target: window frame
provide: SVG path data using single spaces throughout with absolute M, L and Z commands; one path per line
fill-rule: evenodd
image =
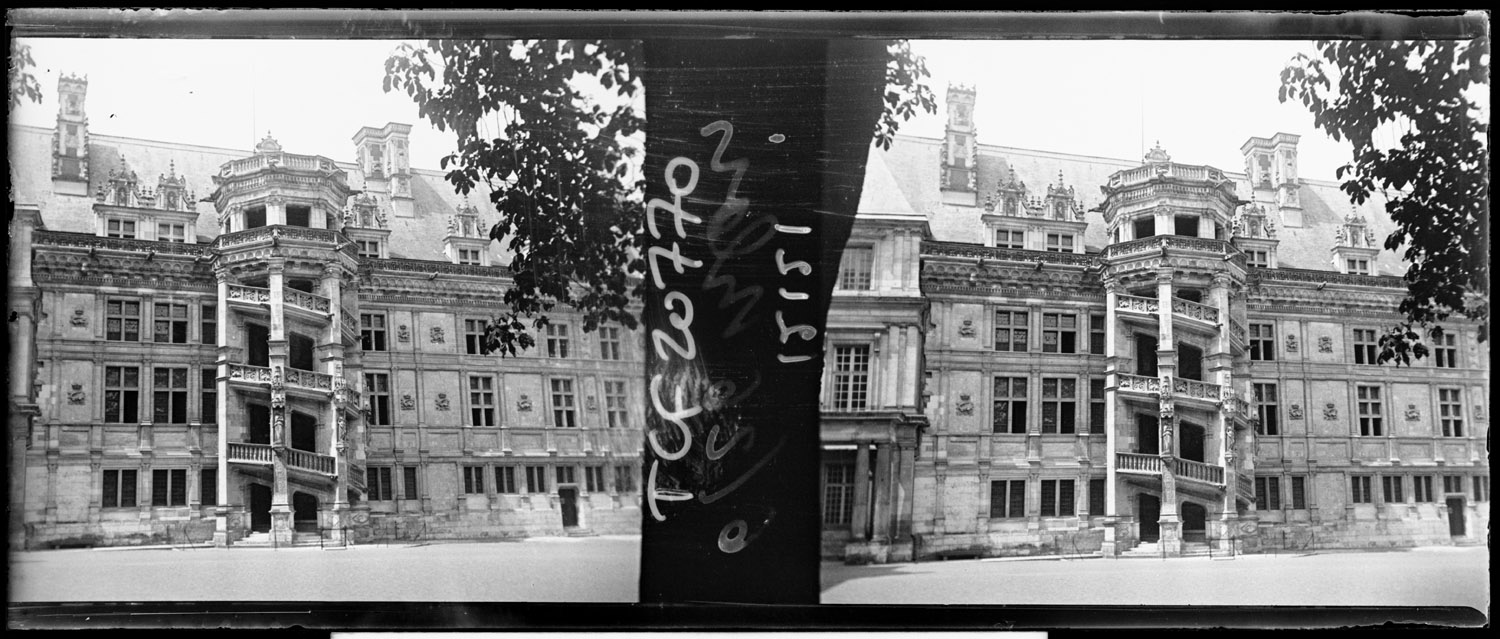
M 151 507 L 155 508 L 166 507 L 183 507 L 188 505 L 187 494 L 187 468 L 153 468 L 152 473 Z
M 1350 475 L 1351 495 L 1351 504 L 1374 504 L 1374 498 L 1372 490 L 1373 482 L 1371 475 Z
M 393 467 L 388 465 L 367 467 L 366 501 L 395 501 L 395 488 L 393 476 Z
M 1280 477 L 1276 475 L 1258 475 L 1254 477 L 1255 487 L 1255 497 L 1256 507 L 1258 511 L 1282 510 L 1282 505 L 1280 485 Z
M 106 365 L 104 380 L 104 424 L 139 424 L 141 415 L 141 385 L 140 366 L 112 366 Z M 117 399 L 119 410 L 112 420 L 110 406 L 112 393 L 120 393 Z M 118 371 L 118 382 L 111 386 L 111 370 Z M 135 379 L 133 386 L 128 380 L 132 375 Z
M 1439 420 L 1442 437 L 1464 438 L 1463 396 L 1462 388 L 1440 387 L 1438 393 Z
M 1380 437 L 1385 436 L 1383 401 L 1380 385 L 1364 385 L 1356 384 L 1356 417 L 1360 437 Z
M 1017 250 L 1026 250 L 1025 238 L 1026 234 L 1025 230 L 1010 228 L 1000 227 L 994 229 L 992 235 L 995 247 L 999 248 Z M 1004 234 L 1004 241 L 1002 241 L 1002 234 Z
M 1038 517 L 1070 517 L 1077 516 L 1077 509 L 1075 480 L 1071 478 L 1040 479 L 1040 500 Z M 1051 500 L 1046 497 L 1049 490 L 1054 493 Z M 1072 507 L 1070 509 L 1064 508 L 1064 503 Z
M 548 394 L 553 428 L 575 428 L 579 426 L 577 411 L 577 395 L 576 386 L 573 379 L 569 377 L 548 377 Z M 560 387 L 560 383 L 565 385 L 565 390 Z
M 549 322 L 545 327 L 544 332 L 546 348 L 546 356 L 550 359 L 568 359 L 571 339 L 569 333 L 568 324 L 559 322 L 555 323 Z
M 874 262 L 875 247 L 871 243 L 861 245 L 849 245 L 845 247 L 840 259 L 835 290 L 852 291 L 865 291 L 874 290 Z
M 1071 253 L 1075 252 L 1076 239 L 1076 235 L 1068 233 L 1047 233 L 1046 235 L 1044 248 L 1045 252 Z
M 1049 354 L 1078 354 L 1078 314 L 1074 312 L 1042 312 L 1041 329 L 1042 337 L 1041 352 Z M 1048 338 L 1050 334 L 1055 334 L 1055 344 L 1053 350 L 1049 350 Z M 1048 326 L 1048 317 L 1055 318 L 1057 324 L 1050 328 Z M 1066 320 L 1071 320 L 1073 326 L 1069 328 L 1062 326 Z
M 1026 511 L 1027 491 L 1027 481 L 1023 479 L 991 479 L 990 484 L 990 519 L 1025 519 L 1028 515 Z
M 105 340 L 120 342 L 141 342 L 143 315 L 145 305 L 140 299 L 118 298 L 111 297 L 105 299 Z M 111 322 L 118 322 L 118 328 L 114 329 L 110 327 Z M 127 309 L 132 305 L 135 309 L 132 315 Z M 133 333 L 128 327 L 133 321 L 134 327 Z M 118 305 L 118 310 L 112 310 L 111 305 Z
M 1029 431 L 1029 378 L 1022 376 L 995 376 L 993 384 L 992 411 L 992 434 L 1026 435 Z M 1004 402 L 1005 430 L 999 430 L 1002 411 L 1001 402 Z M 1005 395 L 1000 394 L 1002 379 L 1005 386 Z M 1020 408 L 1019 415 L 1014 410 Z
M 606 428 L 630 428 L 630 416 L 628 396 L 628 387 L 625 380 L 607 379 L 602 382 L 605 401 Z
M 1273 382 L 1252 382 L 1252 395 L 1258 420 L 1255 434 L 1263 436 L 1281 436 L 1279 425 L 1279 391 L 1278 384 Z
M 620 336 L 620 328 L 613 326 L 599 326 L 598 331 L 598 338 L 600 359 L 608 361 L 623 361 L 623 341 Z
M 377 426 L 389 426 L 393 424 L 390 399 L 391 393 L 390 376 L 389 372 L 371 371 L 364 371 L 362 395 L 367 399 L 366 406 L 369 410 L 366 419 L 368 425 Z
M 1275 324 L 1271 322 L 1250 323 L 1247 329 L 1247 335 L 1249 359 L 1253 361 L 1276 361 L 1275 346 Z
M 359 315 L 360 347 L 363 352 L 389 352 L 388 334 L 389 319 L 386 313 L 380 312 L 369 313 L 361 312 Z
M 134 468 L 109 468 L 103 470 L 101 474 L 101 508 L 140 508 L 139 471 Z M 109 490 L 113 483 L 114 491 Z
M 463 318 L 463 323 L 465 355 L 484 355 L 483 350 L 487 320 L 480 318 Z
M 834 365 L 830 367 L 830 410 L 838 412 L 856 412 L 870 409 L 872 405 L 873 385 L 873 349 L 869 343 L 836 343 L 831 350 Z
M 499 427 L 498 409 L 499 403 L 497 389 L 494 376 L 489 374 L 477 374 L 471 373 L 467 375 L 468 384 L 467 397 L 469 404 L 469 427 Z M 476 386 L 476 382 L 482 382 Z
M 1378 334 L 1374 329 L 1354 328 L 1352 332 L 1352 339 L 1354 346 L 1354 363 L 1358 365 L 1378 365 Z
M 152 369 L 151 385 L 152 393 L 152 424 L 161 424 L 185 425 L 189 423 L 189 415 L 188 399 L 190 392 L 189 367 L 155 366 Z M 166 386 L 159 385 L 165 373 Z
M 1026 310 L 1002 309 L 995 309 L 992 315 L 994 322 L 994 326 L 992 334 L 992 346 L 994 351 L 1020 353 L 1029 352 L 1029 346 L 1030 328 L 1029 324 L 1030 312 Z M 1020 323 L 1016 323 L 1017 317 L 1021 318 Z M 1006 339 L 1002 340 L 1002 330 Z
M 1077 379 L 1073 377 L 1043 377 L 1041 381 L 1042 415 L 1041 433 L 1045 435 L 1050 434 L 1069 435 L 1077 433 Z M 1048 421 L 1050 411 L 1054 426 L 1049 430 Z M 1064 394 L 1070 384 L 1071 392 Z M 1049 382 L 1051 387 L 1049 392 Z
M 821 522 L 824 527 L 848 526 L 852 524 L 854 489 L 856 485 L 856 468 L 855 459 L 826 460 L 822 464 L 821 481 Z
M 482 465 L 462 465 L 462 489 L 464 495 L 484 495 L 488 494 L 487 486 L 485 478 L 486 472 L 485 473 L 486 466 Z

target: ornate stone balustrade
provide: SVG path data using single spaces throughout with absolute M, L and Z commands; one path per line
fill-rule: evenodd
M 1176 458 L 1172 458 L 1173 476 L 1221 486 L 1224 486 L 1224 471 L 1222 467 L 1207 464 L 1200 462 Z
M 1332 284 L 1404 289 L 1406 285 L 1402 277 L 1344 274 L 1335 272 L 1288 268 L 1279 268 L 1273 269 L 1263 268 L 1256 270 L 1249 278 L 1252 285 L 1264 282 L 1288 282 L 1310 284 Z
M 1244 399 L 1237 396 L 1231 396 L 1223 399 L 1225 412 L 1233 414 L 1243 415 L 1249 418 L 1254 416 L 1251 413 L 1251 404 Z
M 36 230 L 33 234 L 33 245 L 40 246 L 71 247 L 89 249 L 97 249 L 178 255 L 197 257 L 206 256 L 209 252 L 207 246 L 198 244 L 101 237 L 85 234 L 67 232 Z
M 219 177 L 225 178 L 237 175 L 244 175 L 275 167 L 304 171 L 320 171 L 341 172 L 332 160 L 318 156 L 309 156 L 287 153 L 271 153 L 256 155 L 231 161 L 221 171 Z
M 992 247 L 953 242 L 935 242 L 923 242 L 922 251 L 926 255 L 991 260 L 995 261 L 1036 262 L 1081 266 L 1090 266 L 1097 263 L 1097 256 L 1084 254 L 1041 251 Z
M 1217 324 L 1219 320 L 1219 309 L 1180 298 L 1173 298 L 1172 303 L 1172 310 L 1174 314 L 1193 319 L 1213 324 Z
M 1116 307 L 1120 310 L 1155 315 L 1160 309 L 1159 300 L 1155 298 L 1143 297 L 1122 294 L 1117 296 Z
M 336 471 L 335 457 L 294 449 L 286 449 L 286 464 L 290 467 L 330 475 L 334 475 Z
M 1123 472 L 1143 473 L 1159 475 L 1162 471 L 1161 459 L 1158 455 L 1118 452 L 1116 462 L 1116 470 Z
M 229 462 L 268 464 L 274 463 L 274 449 L 269 445 L 238 442 L 227 442 L 227 456 Z
M 1242 345 L 1248 344 L 1248 334 L 1244 326 L 1231 317 L 1228 322 L 1231 339 Z
M 1159 378 L 1125 374 L 1117 374 L 1117 387 L 1119 391 L 1152 394 L 1159 394 L 1161 389 L 1161 382 Z
M 270 293 L 270 289 L 239 285 L 235 284 L 228 284 L 227 300 L 231 302 L 241 302 L 253 304 L 269 304 L 271 299 Z
M 332 392 L 333 388 L 332 376 L 320 373 L 289 368 L 284 369 L 285 383 L 290 387 L 295 387 L 312 390 Z
M 1222 400 L 1223 394 L 1223 387 L 1217 384 L 1178 377 L 1172 377 L 1171 382 L 1171 391 L 1174 397 L 1203 400 L 1216 403 Z
M 272 368 L 232 363 L 228 365 L 228 379 L 231 381 L 237 381 L 257 383 L 271 383 L 273 377 Z
M 285 302 L 294 306 L 317 313 L 327 314 L 331 312 L 331 302 L 329 298 L 291 288 L 285 288 L 283 292 Z

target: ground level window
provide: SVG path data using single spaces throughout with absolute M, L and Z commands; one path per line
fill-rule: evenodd
M 1076 514 L 1074 502 L 1074 480 L 1041 480 L 1041 516 L 1072 516 Z
M 852 520 L 855 466 L 852 461 L 824 463 L 823 520 L 824 525 L 848 525 Z
M 136 506 L 137 480 L 137 471 L 122 469 L 103 470 L 103 484 L 102 507 L 107 508 L 123 508 Z
M 1018 518 L 1025 517 L 1025 502 L 1026 482 L 1022 480 L 996 480 L 991 482 L 990 518 Z

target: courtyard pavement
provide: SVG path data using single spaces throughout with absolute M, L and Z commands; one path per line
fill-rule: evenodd
M 529 538 L 523 541 L 446 543 L 356 546 L 338 551 L 314 547 L 217 549 L 213 548 L 90 549 L 13 552 L 10 557 L 10 602 L 345 601 L 483 602 L 635 602 L 638 598 L 640 536 L 600 536 L 596 537 Z
M 1400 551 L 1241 555 L 1231 559 L 1187 558 L 1163 559 L 1085 559 L 1038 561 L 977 560 L 856 566 L 825 562 L 821 571 L 823 604 L 926 604 L 1144 606 L 1454 606 L 1471 608 L 1489 614 L 1489 548 L 1479 547 L 1430 547 Z

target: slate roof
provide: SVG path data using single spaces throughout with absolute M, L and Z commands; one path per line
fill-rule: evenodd
M 861 203 L 861 211 L 908 206 L 928 217 L 934 240 L 980 244 L 985 242 L 984 208 L 942 204 L 940 187 L 942 140 L 898 135 L 888 152 L 872 147 L 871 170 L 867 171 L 864 195 L 881 200 Z M 1143 161 L 1077 155 L 982 144 L 978 148 L 978 174 L 976 180 L 980 204 L 1013 169 L 1033 197 L 1044 195 L 1049 184 L 1073 186 L 1086 212 L 1085 251 L 1100 252 L 1106 243 L 1106 225 L 1101 213 L 1091 210 L 1104 200 L 1100 188 L 1114 172 L 1141 166 Z M 1333 246 L 1335 231 L 1352 208 L 1336 182 L 1302 177 L 1300 195 L 1304 216 L 1302 228 L 1288 228 L 1276 217 L 1279 266 L 1336 272 L 1329 250 Z M 1377 196 L 1357 208 L 1380 243 L 1395 228 L 1384 210 L 1384 200 Z M 1397 253 L 1381 250 L 1372 267 L 1375 274 L 1400 275 L 1406 271 Z M 1236 182 L 1236 196 L 1249 201 L 1252 192 L 1245 174 L 1226 170 L 1225 175 Z M 1194 159 L 1173 156 L 1173 162 L 1195 164 Z M 888 177 L 900 193 L 891 194 L 886 184 Z

